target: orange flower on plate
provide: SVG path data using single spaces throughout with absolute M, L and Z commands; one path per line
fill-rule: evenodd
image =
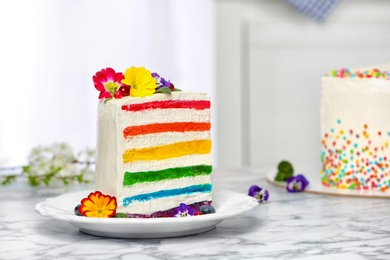
M 95 192 L 91 192 L 88 197 L 81 200 L 81 205 L 78 211 L 83 215 L 87 217 L 108 218 L 114 216 L 116 213 L 117 203 L 116 198 L 111 196 L 102 194 L 99 190 Z

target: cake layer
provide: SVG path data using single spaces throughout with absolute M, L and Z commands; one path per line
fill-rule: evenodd
M 125 185 L 123 188 L 123 192 L 122 197 L 130 197 L 138 195 L 142 195 L 150 193 L 161 192 L 165 190 L 171 190 L 177 188 L 185 188 L 190 186 L 197 185 L 210 184 L 210 175 L 197 175 L 199 176 L 177 178 L 175 179 L 164 179 L 153 182 L 147 182 L 137 183 L 130 186 Z
M 198 185 L 185 186 L 187 187 L 180 188 L 176 188 L 165 190 L 159 190 L 159 191 L 142 194 L 135 195 L 130 197 L 127 197 L 123 199 L 123 206 L 127 206 L 135 202 L 146 202 L 151 200 L 165 198 L 169 197 L 173 197 L 192 194 L 197 193 L 210 193 L 212 188 L 211 184 L 196 184 Z
M 190 186 L 186 189 L 176 189 L 168 190 L 161 192 L 146 194 L 144 196 L 136 197 L 128 197 L 123 200 L 123 205 L 118 205 L 118 210 L 121 211 L 130 212 L 133 214 L 149 214 L 153 212 L 166 210 L 177 207 L 180 203 L 184 202 L 188 205 L 194 203 L 202 201 L 212 201 L 211 189 L 211 185 L 209 184 L 207 185 L 200 185 Z M 140 201 L 145 198 L 147 200 Z
M 210 101 L 208 100 L 162 100 L 160 101 L 155 101 L 147 102 L 136 104 L 127 104 L 122 106 L 122 110 L 125 111 L 130 111 L 134 112 L 138 111 L 158 109 L 194 109 L 199 110 L 210 109 Z
M 125 174 L 123 184 L 127 186 L 133 185 L 137 183 L 152 182 L 160 181 L 168 179 L 176 179 L 186 177 L 193 177 L 201 175 L 207 175 L 211 174 L 212 170 L 212 165 L 197 165 L 195 166 L 189 166 L 183 167 L 169 168 L 162 170 L 156 171 L 134 172 L 133 173 L 127 172 Z
M 128 214 L 129 218 L 155 218 L 166 217 L 170 217 L 174 216 L 174 208 L 172 208 L 172 209 L 160 211 L 156 211 L 150 214 Z M 211 205 L 212 201 L 200 201 L 202 202 L 197 202 L 192 204 L 186 205 L 194 209 L 199 212 L 200 210 L 201 212 L 200 207 L 206 205 Z
M 131 149 L 124 151 L 123 158 L 123 162 L 126 163 L 138 161 L 161 160 L 195 154 L 206 154 L 211 152 L 211 140 L 191 140 L 193 141 L 180 142 L 164 145 L 154 147 L 135 149 Z
M 210 131 L 210 122 L 172 122 L 170 123 L 158 123 L 143 125 L 126 127 L 123 132 L 125 138 L 131 138 L 140 135 L 171 132 L 178 132 L 201 131 Z

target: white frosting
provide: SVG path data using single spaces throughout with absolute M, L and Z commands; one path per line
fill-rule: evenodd
M 195 154 L 193 155 L 187 155 L 179 157 L 171 158 L 163 160 L 151 160 L 146 163 L 143 161 L 136 161 L 129 163 L 123 165 L 123 171 L 134 172 L 155 171 L 162 170 L 168 168 L 181 167 L 199 165 L 210 165 L 211 159 L 211 154 Z
M 173 208 L 177 207 L 180 203 L 184 202 L 188 205 L 201 201 L 211 201 L 212 197 L 211 193 L 196 193 L 192 194 L 188 194 L 172 197 L 162 198 L 153 200 L 146 202 L 135 202 L 124 208 L 122 204 L 118 204 L 118 212 L 131 212 L 135 214 L 143 214 L 153 212 L 162 211 Z
M 122 119 L 119 123 L 120 123 L 120 127 L 144 125 L 154 123 L 156 122 L 156 118 L 158 118 L 158 123 L 186 122 L 210 122 L 210 109 L 198 110 L 193 110 L 185 109 L 181 110 L 173 109 L 154 109 L 156 110 L 140 111 L 136 112 L 120 111 Z
M 322 77 L 321 106 L 321 134 L 323 154 L 329 159 L 327 164 L 328 172 L 332 172 L 340 179 L 336 187 L 348 187 L 351 183 L 351 178 L 355 178 L 363 183 L 367 189 L 372 189 L 372 183 L 379 184 L 382 188 L 390 177 L 390 168 L 382 167 L 386 162 L 389 163 L 390 155 L 390 150 L 387 146 L 390 142 L 390 80 L 379 78 L 348 78 Z M 337 155 L 329 156 L 329 150 L 335 151 L 339 151 Z M 376 177 L 371 176 L 374 172 L 373 167 L 377 172 Z M 347 172 L 350 172 L 349 177 L 342 174 Z M 327 175 L 323 172 L 323 177 Z
M 182 142 L 194 140 L 206 140 L 210 139 L 210 132 L 206 131 L 198 132 L 200 131 L 191 131 L 189 132 L 169 132 L 152 134 L 144 135 L 138 135 L 127 139 L 123 139 L 122 144 L 124 149 L 139 148 L 144 148 L 156 146 L 178 142 Z M 145 142 L 145 138 L 148 138 L 148 142 Z
M 206 183 L 210 183 L 210 175 L 201 175 L 193 177 L 185 177 L 177 179 L 161 180 L 163 181 L 146 183 L 137 184 L 127 187 L 125 186 L 123 189 L 123 193 L 127 196 L 134 196 L 140 194 L 155 192 L 162 190 L 180 188 L 189 187 L 187 186 L 202 184 Z
M 129 126 L 145 125 L 156 123 L 181 122 L 210 122 L 210 109 L 197 110 L 193 109 L 152 109 L 140 111 L 123 111 L 121 106 L 125 105 L 167 100 L 209 100 L 208 93 L 173 92 L 172 95 L 157 94 L 143 98 L 126 97 L 107 101 L 100 101 L 98 108 L 98 131 L 95 188 L 103 193 L 116 197 L 120 206 L 123 199 L 130 196 L 161 190 L 210 183 L 210 176 L 189 177 L 173 180 L 165 180 L 160 182 L 136 184 L 129 187 L 123 187 L 124 172 L 150 171 L 161 170 L 169 168 L 199 165 L 211 165 L 211 154 L 197 154 L 161 160 L 141 161 L 136 161 L 128 163 L 123 162 L 123 151 L 130 149 L 151 147 L 185 141 L 210 139 L 210 131 L 177 133 L 173 132 L 139 135 L 124 139 L 123 130 Z M 191 195 L 184 195 L 143 202 L 132 203 L 123 210 L 129 213 L 146 214 L 169 209 L 178 206 L 180 202 L 188 204 L 205 200 L 211 200 L 211 193 L 195 193 Z

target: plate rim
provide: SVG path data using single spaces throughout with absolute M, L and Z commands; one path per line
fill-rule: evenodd
M 192 223 L 212 221 L 222 221 L 225 219 L 237 216 L 247 212 L 258 206 L 258 201 L 254 198 L 242 193 L 240 193 L 225 189 L 220 189 L 218 190 L 213 190 L 213 193 L 229 193 L 240 196 L 244 199 L 245 198 L 247 202 L 239 207 L 235 210 L 224 212 L 218 212 L 211 214 L 207 214 L 190 217 L 182 218 L 167 217 L 161 218 L 97 218 L 80 216 L 69 214 L 61 214 L 61 212 L 49 211 L 54 208 L 46 203 L 46 202 L 65 196 L 70 196 L 78 193 L 82 194 L 94 191 L 92 190 L 85 190 L 67 193 L 54 197 L 47 198 L 46 200 L 40 202 L 35 205 L 35 211 L 42 216 L 72 223 L 73 224 L 106 224 L 113 225 L 136 224 L 165 224 L 174 222 L 179 224 L 184 223 Z M 62 210 L 60 208 L 53 210 Z

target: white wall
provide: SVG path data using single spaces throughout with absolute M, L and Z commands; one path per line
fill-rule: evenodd
M 333 69 L 344 67 L 358 67 L 390 62 L 390 1 L 382 0 L 365 1 L 361 0 L 342 0 L 324 23 L 318 23 L 288 6 L 284 1 L 260 0 L 219 0 L 216 6 L 217 22 L 216 31 L 217 77 L 218 127 L 217 136 L 219 145 L 218 162 L 221 167 L 274 167 L 283 158 L 299 164 L 314 162 L 317 168 L 320 164 L 320 112 L 319 108 L 321 81 L 321 76 Z
M 109 66 L 117 70 L 123 71 L 130 66 L 143 66 L 168 78 L 179 88 L 186 91 L 202 91 L 214 93 L 214 15 L 213 2 L 205 0 L 158 0 L 118 0 L 114 1 L 92 0 L 69 1 L 65 0 L 11 0 L 0 2 L 0 32 L 2 40 L 0 44 L 0 73 L 2 80 L 0 87 L 0 163 L 15 164 L 24 163 L 32 146 L 66 141 L 77 151 L 86 147 L 95 147 L 96 111 L 98 93 L 92 83 L 92 76 L 100 69 Z

